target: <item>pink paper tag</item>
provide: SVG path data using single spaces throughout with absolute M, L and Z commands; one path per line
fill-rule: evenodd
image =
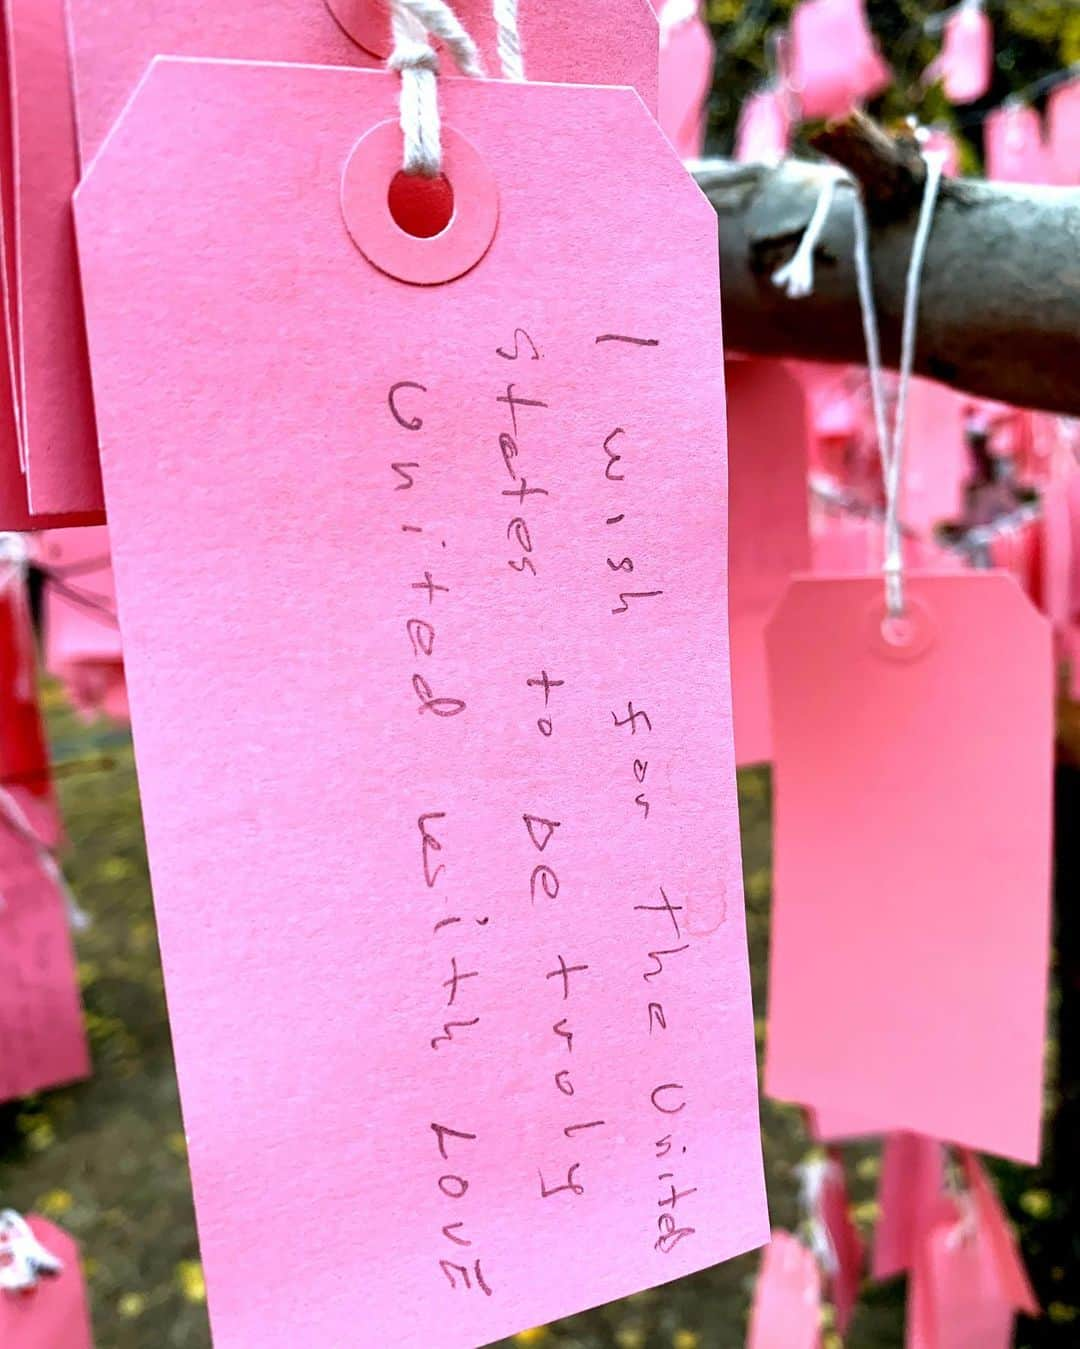
M 51 848 L 59 844 L 62 828 L 53 788 L 48 752 L 38 702 L 36 660 L 28 597 L 23 579 L 9 573 L 0 586 L 0 790 L 10 793 L 17 809 L 43 844 Z
M 775 774 L 775 881 L 766 1084 L 771 1095 L 796 1101 L 823 1102 L 886 1124 L 1033 1162 L 1038 1156 L 1049 924 L 1050 797 L 1053 706 L 1049 627 L 1009 577 L 987 573 L 908 577 L 906 620 L 895 632 L 885 625 L 881 578 L 796 579 L 782 601 L 768 635 Z
M 11 0 L 6 8 L 11 89 L 14 112 L 15 243 L 21 419 L 29 505 L 32 513 L 101 512 L 103 505 L 71 207 L 71 195 L 78 177 L 63 0 Z
M 969 1188 L 976 1222 L 990 1258 L 1003 1295 L 1012 1309 L 1032 1317 L 1040 1315 L 1040 1308 L 1018 1250 L 1017 1244 L 996 1191 L 980 1162 L 970 1151 L 964 1149 L 961 1160 Z
M 98 0 L 69 0 L 78 137 L 85 170 L 152 59 L 158 54 L 260 61 L 286 61 L 350 67 L 379 65 L 389 53 L 390 19 L 373 0 L 243 0 L 200 8 L 185 0 L 114 0 L 106 7 Z M 529 80 L 565 83 L 628 85 L 634 87 L 655 114 L 658 94 L 658 24 L 649 0 L 578 0 L 574 5 L 522 4 L 519 25 Z M 489 75 L 500 72 L 491 0 L 457 0 L 455 12 L 478 43 Z M 443 56 L 443 71 L 453 73 L 453 60 Z M 348 35 L 349 29 L 370 45 L 369 50 Z
M 1063 634 L 1080 615 L 1080 468 L 1048 482 L 1043 492 L 1041 521 L 1042 535 L 1041 551 L 1043 566 L 1043 607 L 1058 634 Z
M 1055 183 L 1066 186 L 1080 186 L 1080 78 L 1075 78 L 1053 89 L 1047 103 L 1047 117 L 1049 150 Z
M 896 1131 L 887 1135 L 883 1143 L 878 1194 L 879 1213 L 872 1249 L 872 1276 L 881 1281 L 912 1269 L 918 1249 L 939 1210 L 944 1187 L 944 1150 L 941 1142 L 916 1134 Z
M 791 24 L 792 63 L 792 85 L 800 100 L 803 116 L 808 119 L 842 116 L 855 104 L 882 91 L 891 81 L 891 73 L 878 51 L 866 17 L 863 0 L 802 0 L 793 13 Z
M 928 1232 L 914 1270 L 910 1288 L 908 1349 L 1008 1349 L 1012 1342 L 1013 1311 L 1003 1295 L 989 1263 L 982 1235 L 960 1207 L 938 1221 Z
M 905 526 L 922 536 L 930 536 L 935 525 L 945 520 L 955 520 L 963 514 L 964 484 L 970 471 L 970 459 L 965 445 L 964 416 L 967 399 L 964 395 L 932 380 L 915 377 L 909 387 L 907 433 L 905 443 L 905 468 L 901 502 L 901 514 Z
M 818 1349 L 820 1344 L 821 1282 L 817 1263 L 811 1251 L 787 1232 L 776 1230 L 763 1254 L 754 1294 L 746 1349 Z
M 807 487 L 807 403 L 800 382 L 778 361 L 740 360 L 727 362 L 729 486 L 729 541 L 730 631 L 736 755 L 738 764 L 765 762 L 772 756 L 765 654 L 765 625 L 792 575 L 809 567 Z
M 683 0 L 668 0 L 657 5 L 660 24 L 659 94 L 657 116 L 660 126 L 682 159 L 700 157 L 704 145 L 707 112 L 706 104 L 712 81 L 714 52 L 711 34 L 696 4 Z
M 822 1180 L 820 1200 L 820 1218 L 824 1226 L 835 1263 L 829 1279 L 829 1295 L 835 1309 L 836 1327 L 841 1335 L 847 1334 L 856 1305 L 865 1261 L 864 1247 L 850 1213 L 849 1197 L 842 1161 L 838 1153 L 832 1152 Z
M 790 142 L 791 122 L 782 92 L 769 90 L 750 95 L 743 103 L 738 120 L 734 157 L 738 162 L 777 163 L 787 155 Z
M 223 1348 L 352 1343 L 359 1317 L 372 1344 L 472 1346 L 715 1263 L 766 1239 L 727 673 L 725 459 L 715 217 L 633 91 L 443 79 L 439 94 L 455 224 L 425 241 L 391 228 L 387 188 L 401 159 L 395 79 L 369 71 L 159 59 L 79 190 L 76 207 L 113 551 L 148 842 L 215 1340 Z
M 122 652 L 115 610 L 115 595 L 107 527 L 102 527 L 43 532 L 36 538 L 34 558 L 45 574 L 43 625 L 46 669 L 62 678 L 74 664 L 120 661 Z
M 990 87 L 993 59 L 993 29 L 990 19 L 980 4 L 962 3 L 951 16 L 945 26 L 939 66 L 946 96 L 952 104 L 966 104 L 981 98 Z
M 1037 109 L 1019 103 L 1007 103 L 988 114 L 984 122 L 984 141 L 987 177 L 996 181 L 1044 184 L 1051 181 L 1051 170 L 1046 147 L 1043 138 L 1041 118 Z
M 64 896 L 43 862 L 40 848 L 20 832 L 6 813 L 0 815 L 0 1101 L 7 1101 L 88 1077 L 90 1066 Z
M 44 1248 L 61 1262 L 62 1268 L 57 1274 L 43 1277 L 34 1289 L 23 1293 L 0 1293 L 0 1343 L 7 1349 L 93 1349 L 93 1345 L 86 1291 L 77 1244 L 66 1232 L 43 1218 L 30 1214 L 26 1220 L 34 1235 Z

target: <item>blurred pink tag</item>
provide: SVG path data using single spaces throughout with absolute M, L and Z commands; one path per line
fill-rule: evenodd
M 911 1269 L 919 1247 L 939 1211 L 944 1187 L 944 1147 L 939 1141 L 909 1132 L 894 1132 L 886 1135 L 882 1148 L 878 1198 L 879 1213 L 872 1249 L 872 1276 L 880 1281 Z
M 755 1289 L 746 1349 L 820 1349 L 821 1278 L 813 1252 L 785 1231 L 775 1230 L 769 1245 L 764 1250 Z
M 791 126 L 783 95 L 774 89 L 749 95 L 741 107 L 736 133 L 735 156 L 736 161 L 774 164 L 782 160 L 788 152 Z
M 715 217 L 633 90 L 443 79 L 439 97 L 456 224 L 423 242 L 391 227 L 387 188 L 400 162 L 396 80 L 376 71 L 160 59 L 80 188 L 76 205 L 117 589 L 153 880 L 214 1331 L 220 1349 L 354 1343 L 358 1323 L 370 1344 L 472 1346 L 713 1264 L 766 1240 L 726 652 L 726 470 Z M 420 272 L 430 284 L 401 284 L 387 270 Z
M 1054 176 L 1053 181 L 1064 186 L 1080 186 L 1080 78 L 1075 78 L 1059 86 L 1051 92 L 1047 104 L 1047 119 L 1049 150 Z
M 968 0 L 956 9 L 945 25 L 939 64 L 945 95 L 952 104 L 966 104 L 981 98 L 990 87 L 993 59 L 993 28 L 990 20 L 984 11 L 980 0 L 973 4 Z
M 7 9 L 10 80 L 14 111 L 15 253 L 17 332 L 21 372 L 20 402 L 29 505 L 33 514 L 102 513 L 103 503 L 71 208 L 71 195 L 78 176 L 63 0 L 10 0 Z
M 939 1220 L 927 1234 L 912 1276 L 910 1295 L 922 1301 L 921 1315 L 908 1315 L 917 1333 L 908 1335 L 908 1349 L 1008 1349 L 1012 1343 L 1013 1311 L 1002 1293 L 987 1259 L 981 1233 L 972 1228 L 961 1209 Z
M 107 529 L 103 527 L 49 531 L 39 535 L 35 559 L 47 573 L 43 591 L 44 667 L 64 683 L 67 694 L 82 716 L 89 718 L 102 713 L 126 721 L 127 711 L 121 647 Z
M 978 1158 L 965 1148 L 961 1158 L 980 1235 L 991 1259 L 1003 1294 L 1011 1308 L 1032 1317 L 1040 1315 L 1040 1309 L 999 1197 Z
M 882 91 L 891 81 L 891 72 L 879 53 L 867 21 L 863 0 L 803 0 L 793 12 L 791 24 L 792 62 L 792 86 L 799 98 L 804 118 L 813 119 L 842 116 L 857 103 Z
M 657 113 L 659 124 L 682 159 L 700 157 L 704 146 L 707 112 L 706 104 L 712 81 L 714 54 L 711 32 L 701 16 L 698 0 L 666 0 L 658 5 L 660 33 L 659 95 Z
M 151 61 L 157 54 L 257 61 L 281 61 L 349 67 L 381 65 L 390 41 L 373 43 L 380 51 L 367 50 L 347 35 L 346 25 L 369 41 L 369 29 L 390 38 L 389 12 L 371 24 L 378 0 L 243 0 L 200 8 L 185 0 L 110 0 L 69 0 L 78 138 L 85 170 Z M 574 5 L 522 4 L 519 25 L 527 75 L 531 81 L 634 86 L 652 112 L 657 110 L 658 68 L 658 24 L 649 0 L 578 0 Z M 454 11 L 479 45 L 489 74 L 497 77 L 499 65 L 491 0 L 456 0 Z M 453 74 L 453 60 L 443 56 L 443 71 Z
M 1049 627 L 1007 575 L 985 573 L 907 577 L 907 617 L 897 633 L 884 626 L 883 586 L 879 577 L 795 580 L 782 601 L 767 636 L 774 737 L 775 875 L 766 1084 L 771 1096 L 831 1105 L 834 1109 L 1030 1162 L 1038 1157 L 1049 928 L 1050 793 L 1053 715 Z
M 115 613 L 115 595 L 107 527 L 86 528 L 44 532 L 38 538 L 35 553 L 37 562 L 46 572 L 44 612 L 45 661 L 48 671 L 63 678 L 71 666 L 83 663 L 120 660 L 122 653 L 119 630 Z
M 0 789 L 10 792 L 17 808 L 42 843 L 49 848 L 57 847 L 62 835 L 62 826 L 53 789 L 49 756 L 39 707 L 36 656 L 27 589 L 23 578 L 9 573 L 0 585 Z
M 60 1228 L 41 1217 L 31 1214 L 26 1221 L 37 1239 L 49 1253 L 61 1261 L 63 1268 L 58 1274 L 42 1278 L 34 1289 L 20 1294 L 0 1293 L 0 1343 L 7 1349 L 94 1349 L 86 1290 L 77 1243 Z
M 1042 513 L 1043 607 L 1058 634 L 1062 634 L 1080 615 L 1080 468 L 1047 483 L 1042 495 Z
M 1037 109 L 1023 104 L 1008 103 L 988 113 L 984 123 L 984 142 L 987 177 L 996 181 L 1044 184 L 1051 181 L 1051 167 L 1043 135 L 1041 118 Z
M 903 523 L 921 535 L 930 535 L 935 524 L 960 517 L 963 512 L 964 484 L 971 467 L 963 433 L 966 396 L 932 380 L 916 377 L 910 383 L 901 512 Z
M 736 760 L 740 765 L 768 761 L 772 754 L 765 655 L 765 624 L 793 574 L 809 568 L 807 480 L 807 406 L 801 383 L 779 361 L 741 360 L 727 362 L 729 517 L 729 615 L 735 727 Z
M 842 1161 L 837 1153 L 832 1152 L 823 1178 L 820 1200 L 820 1214 L 835 1261 L 835 1268 L 829 1277 L 829 1296 L 835 1308 L 837 1330 L 842 1335 L 847 1333 L 857 1302 L 865 1261 L 864 1247 L 850 1213 L 848 1190 Z
M 40 847 L 20 832 L 5 809 L 0 815 L 0 1101 L 7 1101 L 88 1077 L 90 1066 L 65 899 L 43 862 Z

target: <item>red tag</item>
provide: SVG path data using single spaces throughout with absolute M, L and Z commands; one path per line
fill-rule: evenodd
M 896 1131 L 887 1135 L 883 1142 L 878 1190 L 878 1217 L 872 1249 L 872 1274 L 875 1279 L 883 1280 L 911 1269 L 919 1246 L 939 1212 L 944 1185 L 944 1148 L 940 1142 L 917 1134 Z
M 6 814 L 0 818 L 0 1102 L 88 1077 L 90 1066 L 65 899 L 37 844 L 21 833 Z
M 38 704 L 36 659 L 27 598 L 23 582 L 15 576 L 10 576 L 0 588 L 0 788 L 10 793 L 17 806 L 43 844 L 54 848 L 60 841 L 62 828 L 53 790 L 49 758 Z
M 27 1224 L 43 1247 L 63 1264 L 57 1274 L 42 1277 L 33 1289 L 20 1294 L 0 1293 L 0 1342 L 4 1349 L 93 1349 L 87 1293 L 77 1244 L 67 1233 L 44 1218 L 32 1214 L 27 1217 Z
M 764 1251 L 756 1284 L 746 1349 L 818 1349 L 820 1344 L 821 1306 L 821 1282 L 819 1269 L 813 1253 L 787 1231 L 773 1231 L 771 1244 Z
M 807 484 L 807 407 L 801 384 L 781 362 L 737 359 L 726 364 L 729 462 L 729 612 L 736 754 L 738 764 L 765 762 L 772 756 L 765 658 L 765 625 L 792 575 L 809 567 Z
M 1053 701 L 1049 627 L 1009 577 L 988 573 L 908 577 L 906 616 L 896 624 L 886 623 L 881 578 L 796 580 L 782 601 L 768 635 L 775 764 L 775 893 L 771 956 L 767 1087 L 778 1098 L 830 1105 L 895 1128 L 920 1132 L 1033 1162 L 1038 1155 L 1048 950 Z
M 830 1272 L 829 1295 L 835 1309 L 837 1329 L 841 1335 L 846 1334 L 856 1307 L 865 1260 L 864 1246 L 850 1213 L 849 1195 L 842 1160 L 837 1152 L 830 1151 L 829 1161 L 822 1180 L 820 1199 L 820 1218 L 824 1226 L 835 1261 L 835 1268 Z

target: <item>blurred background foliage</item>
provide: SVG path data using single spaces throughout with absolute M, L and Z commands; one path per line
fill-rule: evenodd
M 940 33 L 934 21 L 954 6 L 941 0 L 866 0 L 867 14 L 881 50 L 894 71 L 894 84 L 867 109 L 888 125 L 914 115 L 922 124 L 946 126 L 960 138 L 963 170 L 971 175 L 981 172 L 982 150 L 981 122 L 987 111 L 1080 60 L 1080 0 L 985 0 L 985 10 L 992 20 L 995 38 L 995 79 L 985 98 L 956 110 L 949 106 L 938 83 L 923 88 L 922 75 L 940 49 Z M 784 31 L 798 0 L 704 0 L 715 38 L 717 63 L 709 110 L 708 154 L 730 154 L 739 110 L 744 97 L 774 79 L 775 35 Z M 1045 92 L 1031 100 L 1039 104 L 1045 97 Z
M 54 759 L 67 763 L 105 754 L 108 766 L 66 773 L 59 784 L 71 841 L 64 868 L 93 925 L 78 937 L 79 972 L 94 1057 L 94 1078 L 86 1084 L 0 1107 L 0 1202 L 43 1213 L 68 1228 L 82 1244 L 99 1349 L 208 1349 L 209 1333 L 130 743 L 126 731 L 77 723 L 57 689 L 45 690 Z M 981 159 L 981 118 L 989 108 L 1080 59 L 1080 0 L 985 0 L 996 32 L 996 79 L 986 99 L 954 112 L 935 85 L 923 90 L 919 79 L 940 46 L 925 22 L 948 7 L 928 0 L 868 0 L 869 18 L 897 81 L 870 109 L 889 124 L 911 117 L 948 126 L 962 137 L 967 170 L 977 173 Z M 758 1258 L 750 1255 L 684 1281 L 515 1337 L 515 1344 L 551 1345 L 553 1349 L 740 1349 Z M 993 1167 L 1037 1280 L 1047 1315 L 1018 1329 L 1021 1348 L 1080 1345 L 1080 1244 L 1074 1195 L 1060 1192 L 1060 1173 L 998 1164 Z M 783 30 L 796 0 L 706 0 L 717 43 L 717 65 L 709 112 L 709 152 L 729 153 L 741 99 L 770 79 L 770 34 Z M 739 775 L 750 944 L 759 1045 L 763 1037 L 770 887 L 769 778 L 764 770 Z M 774 1224 L 798 1225 L 796 1166 L 809 1149 L 799 1111 L 763 1102 L 763 1138 Z M 897 1281 L 868 1289 L 846 1343 L 852 1349 L 899 1349 L 903 1342 L 903 1286 Z M 847 1149 L 854 1213 L 866 1238 L 873 1229 L 877 1157 L 873 1148 Z M 1057 1113 L 1056 1056 L 1051 1042 L 1047 1120 Z M 1072 772 L 1070 809 L 1080 809 L 1080 775 Z M 838 1349 L 839 1339 L 826 1324 L 823 1349 Z M 1075 1097 L 1078 1083 L 1061 1084 Z

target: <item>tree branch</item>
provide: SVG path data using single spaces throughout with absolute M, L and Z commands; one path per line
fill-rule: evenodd
M 1080 416 L 1080 190 L 954 180 L 943 183 L 924 269 L 916 350 L 916 371 L 979 396 Z M 853 189 L 838 190 L 816 253 L 814 294 L 794 301 L 771 282 L 771 274 L 790 258 L 811 216 L 828 166 L 792 160 L 773 168 L 706 159 L 694 165 L 694 175 L 718 214 L 725 340 L 734 349 L 753 354 L 860 364 L 866 363 L 853 262 Z M 922 185 L 923 166 L 912 144 L 893 140 L 861 114 L 820 131 L 814 141 L 850 169 L 862 185 L 871 223 L 875 289 L 884 359 L 894 366 L 898 358 L 905 277 Z

